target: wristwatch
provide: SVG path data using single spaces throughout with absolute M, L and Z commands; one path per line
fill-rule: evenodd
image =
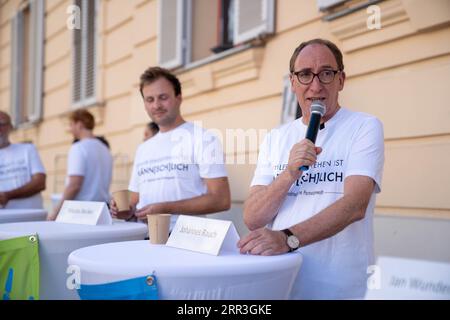
M 286 243 L 289 248 L 289 252 L 291 252 L 297 250 L 300 246 L 300 242 L 298 238 L 288 229 L 283 229 L 285 230 L 280 230 L 287 235 L 287 238 Z

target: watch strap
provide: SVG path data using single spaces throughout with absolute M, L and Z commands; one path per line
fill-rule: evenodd
M 280 231 L 284 232 L 287 236 L 288 237 L 292 235 L 294 234 L 288 229 L 284 229 Z

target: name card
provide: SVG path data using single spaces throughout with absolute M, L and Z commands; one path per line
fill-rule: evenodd
M 180 215 L 166 244 L 168 246 L 214 255 L 218 255 L 221 247 L 223 251 L 238 252 L 237 243 L 239 240 L 239 236 L 232 222 L 230 221 L 189 216 L 185 215 Z
M 450 264 L 446 263 L 434 262 L 419 260 L 385 257 L 380 257 L 371 272 L 368 281 L 368 288 L 365 298 L 370 300 L 374 299 L 378 300 L 403 299 L 412 300 L 421 299 L 446 300 L 450 299 Z
M 68 223 L 90 225 L 112 225 L 112 219 L 109 211 L 107 207 L 106 203 L 102 202 L 84 201 L 78 201 L 66 200 L 63 204 L 57 217 L 56 222 L 64 223 Z

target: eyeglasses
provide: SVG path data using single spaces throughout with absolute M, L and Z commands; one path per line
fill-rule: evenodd
M 293 75 L 295 75 L 300 83 L 306 85 L 310 84 L 315 79 L 313 78 L 317 76 L 319 80 L 322 84 L 327 84 L 331 83 L 334 79 L 336 74 L 342 71 L 338 70 L 336 70 L 326 69 L 321 71 L 317 74 L 311 71 L 304 71 L 292 72 Z

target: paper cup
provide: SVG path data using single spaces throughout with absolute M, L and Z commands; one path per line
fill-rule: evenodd
M 130 206 L 129 191 L 127 190 L 120 190 L 113 193 L 113 198 L 116 203 L 117 207 L 119 212 L 123 211 L 127 211 L 130 210 Z
M 153 244 L 164 244 L 168 241 L 170 222 L 171 214 L 150 214 L 152 215 L 147 215 L 150 241 Z

